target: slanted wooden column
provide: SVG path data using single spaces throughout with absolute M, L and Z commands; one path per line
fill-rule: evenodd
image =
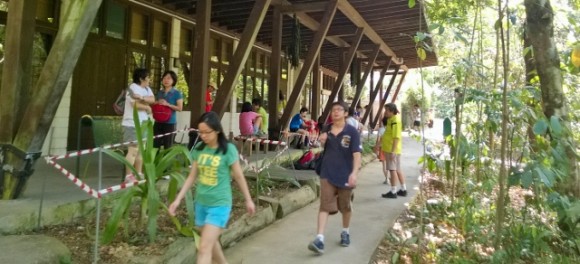
M 371 88 L 371 93 L 369 101 L 372 105 L 373 104 L 378 93 L 382 85 L 385 76 L 388 69 L 390 65 L 390 61 L 389 61 L 387 66 L 384 67 L 380 74 L 379 80 L 378 81 L 374 90 L 372 89 Z M 365 124 L 366 121 L 369 117 L 369 115 L 371 111 L 366 111 L 362 119 L 361 123 Z M 379 110 L 377 114 L 378 115 L 380 115 L 380 107 L 379 105 Z
M 321 98 L 321 79 L 320 60 L 320 56 L 318 56 L 315 63 L 312 74 L 313 74 L 312 97 L 311 114 L 311 118 L 316 121 L 320 114 Z
M 228 102 L 233 93 L 233 91 L 239 76 L 245 64 L 253 46 L 257 35 L 272 0 L 256 0 L 245 27 L 228 69 L 220 88 L 217 92 L 216 99 L 212 111 L 215 111 L 221 117 L 223 116 Z
M 345 53 L 349 51 L 345 48 L 339 48 L 338 58 L 339 62 L 338 61 L 339 71 L 341 71 L 345 67 L 348 69 L 350 65 L 350 61 L 348 64 L 345 60 L 346 60 L 345 56 L 346 57 Z M 340 89 L 339 90 L 337 95 L 338 101 L 344 102 L 344 90 Z M 334 101 L 334 98 L 332 98 L 332 101 Z M 340 86 L 342 87 L 342 82 Z
M 30 76 L 32 71 L 31 65 L 33 50 L 33 44 L 35 29 L 36 0 L 21 0 L 8 2 L 9 9 L 4 46 L 5 47 L 2 77 L 2 82 L 0 88 L 0 121 L 2 127 L 0 130 L 0 143 L 11 143 L 16 130 L 20 124 L 21 117 L 30 96 L 22 96 L 30 94 L 31 80 Z
M 380 51 L 380 45 L 376 45 L 369 58 L 368 63 L 368 68 L 365 72 L 363 76 L 359 81 L 356 88 L 356 92 L 353 99 L 351 106 L 352 107 L 356 107 L 360 99 L 364 85 L 365 84 L 368 77 L 372 71 L 373 70 L 373 66 Z
M 354 39 L 342 65 L 336 82 L 330 95 L 324 110 L 322 114 L 323 119 L 326 119 L 330 113 L 334 100 L 341 89 L 346 75 L 358 48 L 359 44 L 362 39 L 364 31 L 363 28 L 358 28 L 355 35 Z
M 270 59 L 270 68 L 269 73 L 270 73 L 268 98 L 269 128 L 269 137 L 272 139 L 277 139 L 280 131 L 280 126 L 278 116 L 278 109 L 280 89 L 281 79 L 281 56 L 282 44 L 283 22 L 283 17 L 280 8 L 276 6 L 273 11 L 272 41 L 272 53 Z
M 399 83 L 395 91 L 391 100 L 392 103 L 394 103 L 397 98 L 399 92 L 401 87 L 402 87 L 403 82 L 408 71 L 408 70 L 403 72 Z
M 326 35 L 336 12 L 338 4 L 338 0 L 329 0 L 328 6 L 324 14 L 318 30 L 314 35 L 312 43 L 308 50 L 308 52 L 305 61 L 294 86 L 291 94 L 289 98 L 280 122 L 282 128 L 286 127 L 290 121 L 290 117 L 293 113 L 291 112 L 295 105 L 306 81 L 307 76 L 311 72 L 315 60 L 318 56 Z
M 103 0 L 83 1 L 62 1 L 62 14 L 60 27 L 39 77 L 31 92 L 33 95 L 26 107 L 24 115 L 20 117 L 22 121 L 14 141 L 14 145 L 22 150 L 31 152 L 40 151 L 47 135 L 59 104 L 69 82 L 94 20 Z
M 388 97 L 392 87 L 398 74 L 400 67 L 400 65 L 396 65 L 395 68 L 395 70 L 387 88 L 387 90 L 381 100 L 379 105 L 381 110 L 383 106 L 384 106 Z M 375 127 L 381 115 L 377 114 L 374 119 L 371 123 L 371 127 Z
M 369 100 L 371 100 L 370 98 L 371 98 L 374 90 L 375 84 L 375 80 L 374 78 L 375 74 L 374 67 L 371 67 L 371 72 L 369 89 Z M 373 118 L 374 108 L 374 99 L 372 99 L 373 101 L 369 101 L 368 105 L 367 106 L 368 109 L 366 109 L 365 114 L 365 116 L 367 112 L 369 113 L 368 115 L 372 121 Z M 361 118 L 361 122 L 364 126 L 364 123 L 362 117 Z
M 192 79 L 191 84 L 189 87 L 189 106 L 191 110 L 190 121 L 190 127 L 197 127 L 197 123 L 200 116 L 205 112 L 207 87 L 208 83 L 209 61 L 210 32 L 211 22 L 211 0 L 198 0 L 196 3 L 196 9 L 195 46 L 192 67 Z

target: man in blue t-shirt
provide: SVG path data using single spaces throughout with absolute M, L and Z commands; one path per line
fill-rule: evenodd
M 317 237 L 307 246 L 310 250 L 320 254 L 324 252 L 324 230 L 329 214 L 334 214 L 340 210 L 343 222 L 343 230 L 341 234 L 340 244 L 345 247 L 350 245 L 349 225 L 352 212 L 352 200 L 353 190 L 356 186 L 358 170 L 361 168 L 361 153 L 362 149 L 359 132 L 353 127 L 346 124 L 346 119 L 349 107 L 343 102 L 335 102 L 332 106 L 332 118 L 333 122 L 327 131 L 321 131 L 320 140 L 324 146 L 324 151 L 320 175 L 321 192 L 318 218 Z
M 302 107 L 299 113 L 293 116 L 290 122 L 289 127 L 289 131 L 291 132 L 300 134 L 302 141 L 297 144 L 297 148 L 300 148 L 301 146 L 308 147 L 309 145 L 309 138 L 310 136 L 306 126 L 304 124 L 306 120 L 308 111 L 308 108 L 304 107 Z

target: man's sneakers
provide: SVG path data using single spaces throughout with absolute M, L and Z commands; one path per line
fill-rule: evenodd
M 346 231 L 342 231 L 340 237 L 341 237 L 340 244 L 340 245 L 344 247 L 348 247 L 350 244 L 350 235 Z
M 401 189 L 395 193 L 392 191 L 390 191 L 388 192 L 380 195 L 384 198 L 390 198 L 394 199 L 398 197 L 396 196 L 401 196 L 406 197 L 407 195 L 407 191 Z
M 316 237 L 310 244 L 309 242 L 308 248 L 309 250 L 314 252 L 318 254 L 323 254 L 324 252 L 324 242 L 318 237 Z M 348 232 L 346 231 L 342 231 L 340 235 L 340 245 L 344 247 L 348 247 L 350 244 L 350 236 Z
M 324 253 L 324 242 L 322 241 L 317 237 L 308 245 L 308 249 L 318 254 L 320 254 Z
M 407 195 L 407 190 L 400 189 L 396 194 L 399 196 L 401 196 L 406 197 Z
M 397 198 L 397 194 L 392 192 L 393 191 L 390 191 L 388 192 L 380 195 L 384 198 Z

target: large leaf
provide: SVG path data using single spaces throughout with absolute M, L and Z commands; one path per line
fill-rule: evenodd
M 147 193 L 147 206 L 148 222 L 147 226 L 148 234 L 150 242 L 153 242 L 155 239 L 157 231 L 157 225 L 158 213 L 160 205 L 160 200 L 159 193 L 156 188 L 156 184 L 155 165 L 150 163 L 144 164 L 145 174 L 147 178 L 147 184 L 149 189 Z
M 107 223 L 105 229 L 102 239 L 102 243 L 106 244 L 112 241 L 117 231 L 120 222 L 123 216 L 128 210 L 131 204 L 132 198 L 136 196 L 137 193 L 135 188 L 130 188 L 117 200 L 112 210 L 112 214 Z
M 192 162 L 191 157 L 189 152 L 187 148 L 183 146 L 179 145 L 174 145 L 166 152 L 163 153 L 163 157 L 157 162 L 156 168 L 159 173 L 161 173 L 167 170 L 175 161 L 176 157 L 180 156 L 178 155 L 183 155 L 187 160 L 187 165 L 188 165 Z
M 133 174 L 134 175 L 138 175 L 138 174 L 133 164 L 129 163 L 126 158 L 117 152 L 113 150 L 109 149 L 104 149 L 103 152 L 111 157 L 116 160 L 122 163 L 127 167 L 130 169 Z
M 551 187 L 553 186 L 553 179 L 554 178 L 550 179 L 549 175 L 545 173 L 545 169 L 544 171 L 541 167 L 537 167 L 536 166 L 535 171 L 540 179 L 546 186 Z
M 421 47 L 420 46 L 417 50 L 417 54 L 418 56 L 421 60 L 425 60 L 426 58 L 426 54 L 425 50 Z
M 551 116 L 550 119 L 550 124 L 551 132 L 552 132 L 554 136 L 559 137 L 562 135 L 563 129 L 558 117 L 556 116 Z
M 532 185 L 533 181 L 533 176 L 531 171 L 525 171 L 525 172 L 521 174 L 521 181 L 522 185 L 524 188 L 528 188 Z
M 533 131 L 535 135 L 542 135 L 546 134 L 548 127 L 547 123 L 544 119 L 541 119 L 537 120 L 533 127 Z

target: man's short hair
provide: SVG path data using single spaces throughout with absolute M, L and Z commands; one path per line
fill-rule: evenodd
M 345 103 L 347 102 L 338 101 L 333 103 L 332 104 L 332 108 L 337 105 L 342 107 L 345 112 L 348 112 L 350 107 Z
M 308 112 L 309 111 L 307 107 L 302 107 L 299 112 L 301 113 Z

